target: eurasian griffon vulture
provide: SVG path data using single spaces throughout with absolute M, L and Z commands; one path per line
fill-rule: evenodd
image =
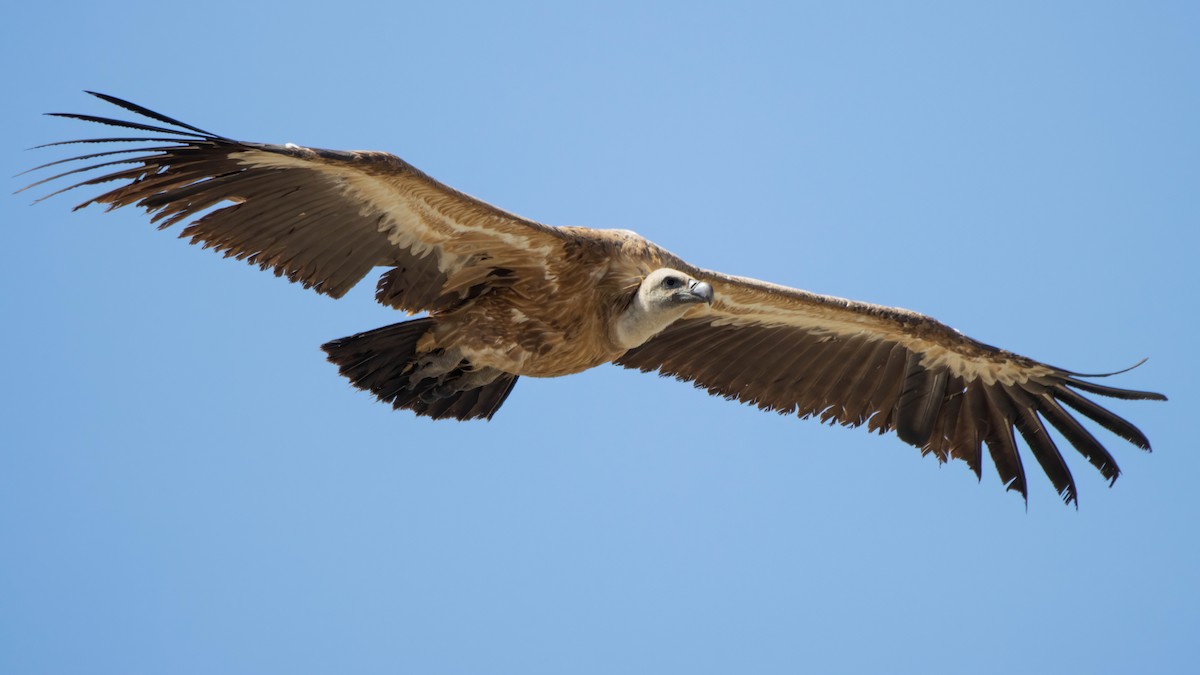
M 53 114 L 146 133 L 135 137 L 108 137 L 48 144 L 155 143 L 100 152 L 51 163 L 110 158 L 33 184 L 99 168 L 122 167 L 55 192 L 115 181 L 118 186 L 79 205 L 141 206 L 162 229 L 195 216 L 180 235 L 337 298 L 377 267 L 387 267 L 377 285 L 376 300 L 394 308 L 427 316 L 331 341 L 322 347 L 344 376 L 385 403 L 437 419 L 492 418 L 521 376 L 556 378 L 607 363 L 673 376 L 718 395 L 769 410 L 878 431 L 896 430 L 900 439 L 944 460 L 960 458 L 979 476 L 985 444 L 1006 487 L 1027 496 L 1026 478 L 1013 431 L 1019 432 L 1065 502 L 1077 502 L 1075 483 L 1045 424 L 1053 426 L 1111 482 L 1120 474 L 1112 455 L 1066 408 L 1070 408 L 1144 450 L 1151 444 L 1135 426 L 1085 397 L 1081 392 L 1124 399 L 1165 399 L 1159 394 L 1102 386 L 1081 375 L 977 342 L 930 318 L 914 312 L 845 300 L 696 268 L 633 232 L 548 226 L 511 214 L 443 185 L 392 154 L 241 142 L 224 138 L 109 95 L 94 95 L 158 124 L 76 114 Z

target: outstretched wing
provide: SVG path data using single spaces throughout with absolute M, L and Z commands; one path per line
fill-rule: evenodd
M 46 197 L 79 187 L 115 182 L 120 185 L 75 207 L 98 203 L 114 208 L 135 204 L 146 209 L 162 229 L 193 217 L 180 236 L 241 259 L 323 293 L 339 298 L 376 266 L 392 266 L 379 282 L 376 297 L 382 303 L 413 312 L 440 308 L 532 269 L 541 278 L 549 258 L 561 250 L 564 232 L 508 213 L 437 182 L 394 155 L 380 152 L 340 151 L 233 141 L 109 95 L 92 95 L 149 119 L 153 124 L 86 115 L 57 113 L 51 114 L 149 134 L 60 142 L 50 146 L 80 143 L 124 146 L 42 165 L 39 169 L 79 160 L 101 161 L 45 178 L 23 189 L 99 168 L 106 172 L 66 187 Z
M 784 414 L 795 414 L 883 433 L 894 429 L 901 439 L 944 461 L 958 457 L 980 476 L 982 445 L 986 445 L 1005 485 L 1027 497 L 1027 484 L 1013 429 L 1021 435 L 1065 502 L 1078 504 L 1075 482 L 1044 423 L 1052 425 L 1112 483 L 1120 472 L 1111 454 L 1063 405 L 1143 449 L 1150 450 L 1148 439 L 1132 424 L 1081 395 L 1079 391 L 1118 398 L 1166 400 L 1161 394 L 1112 388 L 1086 381 L 1083 376 L 977 342 L 930 318 L 917 313 L 823 296 L 749 279 L 694 269 L 688 273 L 713 285 L 716 300 L 708 313 L 679 321 L 642 346 L 626 353 L 617 362 L 622 366 L 674 376 L 718 395 Z

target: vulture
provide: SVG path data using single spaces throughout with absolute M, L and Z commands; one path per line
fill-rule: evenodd
M 342 151 L 231 140 L 107 94 L 87 93 L 143 118 L 142 122 L 82 114 L 50 114 L 122 129 L 117 135 L 46 144 L 90 144 L 104 150 L 45 164 L 31 171 L 80 160 L 88 164 L 38 181 L 25 189 L 95 169 L 103 172 L 40 198 L 84 186 L 108 184 L 106 191 L 78 205 L 142 206 L 161 230 L 187 220 L 180 236 L 337 299 L 378 267 L 385 268 L 376 285 L 377 302 L 421 317 L 330 341 L 322 347 L 342 375 L 386 404 L 436 419 L 491 419 L 522 377 L 562 377 L 607 363 L 676 378 L 716 395 L 770 411 L 883 433 L 894 430 L 900 439 L 943 462 L 960 458 L 980 478 L 985 446 L 1005 487 L 1029 499 L 1018 434 L 1065 503 L 1078 505 L 1076 484 L 1047 426 L 1055 430 L 1112 484 L 1120 473 L 1112 454 L 1077 418 L 1081 415 L 1145 451 L 1151 446 L 1140 429 L 1087 397 L 1166 400 L 1161 394 L 1105 386 L 1084 375 L 980 343 L 921 313 L 827 296 L 698 268 L 631 231 L 549 226 L 515 215 L 448 187 L 392 154 L 372 151 Z

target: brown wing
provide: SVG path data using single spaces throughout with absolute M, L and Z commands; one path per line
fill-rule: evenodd
M 119 181 L 119 186 L 76 207 L 98 202 L 116 208 L 132 204 L 146 208 L 161 229 L 193 217 L 180 236 L 256 265 L 333 297 L 342 296 L 376 266 L 393 266 L 378 283 L 377 300 L 412 312 L 437 309 L 529 270 L 541 276 L 549 258 L 560 252 L 564 232 L 513 215 L 440 184 L 397 157 L 381 152 L 347 152 L 242 142 L 215 135 L 115 97 L 92 94 L 168 127 L 87 115 L 53 114 L 162 136 L 104 138 L 49 144 L 93 143 L 102 144 L 165 143 L 108 150 L 43 165 L 37 169 L 77 160 L 106 160 L 49 177 L 23 189 L 97 168 L 111 171 L 52 193 L 56 194 L 78 187 Z
M 1065 502 L 1078 502 L 1075 483 L 1044 422 L 1049 422 L 1112 483 L 1120 472 L 1110 452 L 1065 409 L 1064 405 L 1147 451 L 1150 442 L 1135 426 L 1081 395 L 1078 391 L 1126 399 L 1166 399 L 1160 394 L 1112 388 L 1086 381 L 1073 373 L 977 342 L 926 316 L 904 310 L 864 304 L 701 270 L 688 271 L 713 285 L 716 298 L 709 313 L 681 320 L 645 344 L 617 360 L 622 366 L 674 376 L 718 395 L 784 414 L 795 414 L 883 433 L 894 429 L 902 440 L 944 460 L 962 458 L 978 476 L 981 471 L 981 445 L 986 445 L 1005 485 L 1027 497 L 1027 484 L 1013 429 L 1021 435 Z

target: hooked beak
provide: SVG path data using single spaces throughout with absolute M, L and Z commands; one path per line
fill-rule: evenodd
M 681 294 L 681 300 L 688 302 L 703 302 L 709 304 L 713 303 L 714 293 L 711 285 L 705 282 L 695 281 L 689 287 L 687 291 Z

